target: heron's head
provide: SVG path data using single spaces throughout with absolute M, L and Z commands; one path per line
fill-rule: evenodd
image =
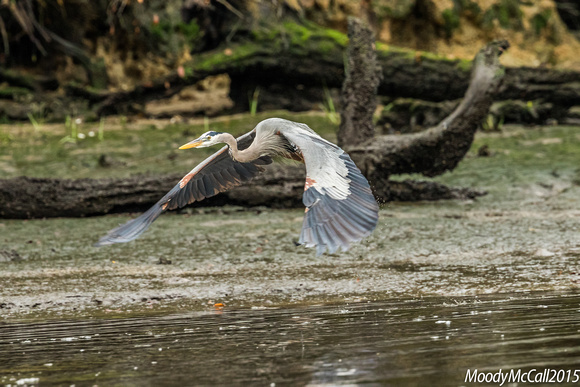
M 196 139 L 181 146 L 179 149 L 200 148 L 208 147 L 220 143 L 224 143 L 220 136 L 224 133 L 213 131 L 208 131 L 200 136 L 200 137 Z

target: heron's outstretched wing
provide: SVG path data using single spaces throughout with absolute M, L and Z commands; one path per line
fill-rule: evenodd
M 373 195 L 368 182 L 346 152 L 339 147 L 323 139 L 304 124 L 286 122 L 280 129 L 282 135 L 300 150 L 304 159 L 307 174 L 303 199 L 306 211 L 299 242 L 309 247 L 317 246 L 317 255 L 323 254 L 327 249 L 331 254 L 341 247 L 345 252 L 351 244 L 371 234 L 378 222 L 378 205 Z
M 155 219 L 161 215 L 164 211 L 179 208 L 191 203 L 205 199 L 239 185 L 251 179 L 263 170 L 262 166 L 271 163 L 271 159 L 267 157 L 262 157 L 251 162 L 243 163 L 235 161 L 229 156 L 227 146 L 225 146 L 202 162 L 181 179 L 179 183 L 147 211 L 138 217 L 112 230 L 98 241 L 94 246 L 100 246 L 118 243 L 124 243 L 135 239 L 143 233 Z M 237 139 L 239 149 L 245 149 L 251 144 L 255 136 L 255 129 Z

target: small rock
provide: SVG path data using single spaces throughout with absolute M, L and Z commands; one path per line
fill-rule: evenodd
M 533 255 L 537 257 L 551 257 L 555 255 L 555 253 L 543 248 L 539 248 L 541 249 L 536 250 Z
M 164 257 L 160 257 L 158 262 L 156 263 L 158 264 L 167 265 L 172 264 L 172 261 Z
M 487 144 L 483 144 L 478 150 L 478 152 L 477 152 L 479 157 L 489 157 L 491 154 L 491 152 L 488 145 Z
M 108 168 L 118 166 L 123 166 L 127 164 L 123 162 L 115 159 L 105 154 L 101 154 L 98 159 L 98 163 L 99 167 L 104 168 Z

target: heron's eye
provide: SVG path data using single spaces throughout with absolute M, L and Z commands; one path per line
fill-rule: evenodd
M 206 138 L 207 140 L 211 140 L 212 136 L 207 136 Z

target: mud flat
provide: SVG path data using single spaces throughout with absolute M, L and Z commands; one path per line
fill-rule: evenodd
M 456 171 L 436 179 L 444 183 L 486 189 L 490 194 L 475 201 L 450 201 L 413 203 L 388 203 L 382 206 L 380 224 L 372 236 L 345 253 L 316 257 L 313 251 L 295 245 L 302 222 L 302 209 L 281 210 L 230 207 L 198 209 L 162 216 L 142 238 L 133 243 L 103 248 L 93 248 L 91 244 L 108 230 L 131 217 L 127 215 L 74 219 L 65 218 L 27 221 L 6 220 L 0 221 L 0 318 L 90 317 L 214 309 L 214 304 L 224 304 L 228 309 L 393 299 L 402 297 L 457 296 L 520 292 L 577 290 L 580 284 L 580 194 L 578 165 L 580 141 L 576 127 L 548 127 L 533 130 L 510 126 L 500 133 L 480 134 L 467 158 Z M 477 149 L 488 144 L 490 157 L 477 157 Z

